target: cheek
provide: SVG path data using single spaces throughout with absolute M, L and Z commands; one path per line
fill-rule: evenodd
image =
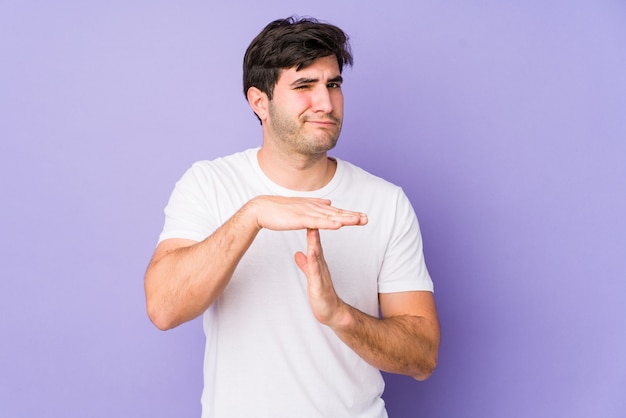
M 344 100 L 343 96 L 340 91 L 334 98 L 333 96 L 333 108 L 336 114 L 337 113 L 342 114 L 343 110 L 344 102 Z
M 302 94 L 296 96 L 292 98 L 290 108 L 299 113 L 301 113 L 305 111 L 312 106 L 312 101 L 309 95 Z

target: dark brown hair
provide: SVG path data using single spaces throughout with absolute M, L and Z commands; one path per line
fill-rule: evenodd
M 250 87 L 254 86 L 267 94 L 268 98 L 272 99 L 274 87 L 282 70 L 294 67 L 299 70 L 308 66 L 316 59 L 333 55 L 337 58 L 340 73 L 345 65 L 352 65 L 353 60 L 347 35 L 339 28 L 333 25 L 320 22 L 313 18 L 304 18 L 288 17 L 290 18 L 276 20 L 267 25 L 255 39 L 250 44 L 244 56 L 243 67 L 243 87 L 245 96 Z

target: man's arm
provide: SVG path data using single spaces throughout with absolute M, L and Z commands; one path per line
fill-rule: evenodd
M 308 278 L 309 299 L 315 316 L 320 322 L 330 327 L 340 339 L 371 365 L 384 371 L 408 375 L 418 380 L 423 380 L 429 377 L 436 366 L 440 336 L 440 330 L 433 296 L 431 292 L 407 292 L 384 294 L 379 295 L 382 319 L 370 316 L 347 304 L 340 299 L 334 289 L 328 268 L 324 259 L 318 230 L 307 230 L 308 245 L 307 254 L 299 252 L 295 257 L 296 262 Z
M 309 228 L 336 229 L 350 225 L 363 225 L 367 223 L 367 218 L 364 214 L 333 208 L 328 200 L 266 196 L 259 196 L 246 204 L 210 236 L 201 242 L 182 239 L 166 239 L 158 245 L 146 272 L 145 279 L 146 303 L 149 317 L 158 328 L 163 330 L 172 328 L 197 317 L 210 307 L 227 285 L 238 263 L 252 243 L 261 227 L 276 230 L 293 230 Z

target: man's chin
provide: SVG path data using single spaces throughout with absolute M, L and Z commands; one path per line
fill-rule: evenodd
M 314 143 L 309 143 L 309 150 L 311 154 L 317 154 L 324 153 L 331 150 L 336 146 L 337 142 L 337 138 L 332 139 L 327 139 L 323 141 L 319 141 Z

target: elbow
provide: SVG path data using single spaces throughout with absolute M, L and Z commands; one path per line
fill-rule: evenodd
M 155 306 L 157 305 L 149 299 L 148 299 L 146 303 L 147 313 L 150 320 L 156 328 L 162 331 L 165 331 L 176 327 L 178 324 L 173 316 L 169 314 L 166 310 L 159 306 Z
M 172 328 L 169 322 L 166 317 L 159 312 L 152 309 L 148 306 L 147 311 L 148 316 L 153 325 L 159 330 L 164 331 L 168 330 Z
M 420 364 L 415 373 L 412 374 L 411 377 L 418 381 L 423 381 L 427 379 L 432 375 L 436 368 L 438 361 L 438 357 L 436 352 L 427 359 L 423 359 L 425 360 Z
M 161 315 L 148 314 L 149 317 L 154 326 L 158 329 L 162 331 L 166 331 L 175 327 L 173 324 Z
M 436 334 L 433 334 L 429 340 L 425 341 L 421 351 L 422 355 L 419 362 L 416 365 L 416 373 L 410 374 L 414 379 L 419 381 L 423 381 L 429 378 L 435 370 L 438 364 L 438 357 L 440 342 L 440 333 L 437 326 Z
M 149 318 L 155 327 L 162 331 L 166 331 L 176 327 L 178 324 L 174 322 L 171 318 L 159 312 L 151 312 L 149 309 L 148 314 Z
M 150 276 L 146 274 L 144 285 L 145 287 L 146 307 L 147 315 L 154 326 L 160 330 L 165 331 L 173 328 L 177 326 L 176 319 L 172 313 L 171 310 L 167 309 L 167 304 L 163 302 L 163 298 L 158 291 L 151 283 Z

